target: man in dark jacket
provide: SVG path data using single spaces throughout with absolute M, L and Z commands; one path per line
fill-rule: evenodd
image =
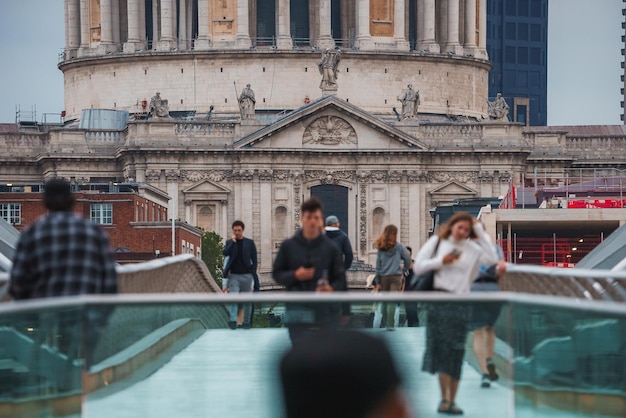
M 346 291 L 346 281 L 343 257 L 341 252 L 331 239 L 322 233 L 323 225 L 322 205 L 317 199 L 313 198 L 302 204 L 301 211 L 302 229 L 296 232 L 293 237 L 286 240 L 282 243 L 273 265 L 273 278 L 280 284 L 284 285 L 288 291 L 321 292 Z M 340 310 L 336 304 L 312 305 L 299 304 L 288 307 L 286 318 L 292 342 L 296 342 L 313 327 L 334 327 L 338 325 Z
M 245 293 L 252 292 L 252 290 L 257 268 L 257 252 L 255 244 L 253 240 L 243 236 L 245 226 L 243 222 L 238 220 L 232 223 L 232 228 L 233 234 L 230 240 L 226 242 L 223 252 L 224 256 L 228 257 L 223 274 L 228 280 L 223 290 L 232 293 Z M 230 320 L 228 324 L 231 329 L 236 329 L 238 308 L 236 304 L 229 306 Z M 250 328 L 250 316 L 251 304 L 248 303 L 243 305 L 244 311 L 244 317 L 243 328 Z
M 326 218 L 325 234 L 336 244 L 343 254 L 344 268 L 347 271 L 351 266 L 353 259 L 353 250 L 349 239 L 346 233 L 339 229 L 340 225 L 338 218 L 334 215 L 331 215 Z M 350 303 L 346 303 L 342 305 L 342 320 L 341 318 L 342 325 L 348 325 L 350 314 Z
M 340 225 L 338 218 L 333 215 L 326 217 L 326 226 L 325 230 L 326 236 L 330 238 L 339 248 L 342 251 L 344 263 L 344 269 L 347 271 L 351 266 L 353 259 L 353 250 L 349 239 L 346 233 L 339 229 Z

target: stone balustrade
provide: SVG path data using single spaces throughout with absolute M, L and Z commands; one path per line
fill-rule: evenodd
M 95 143 L 106 144 L 116 144 L 122 142 L 124 138 L 123 133 L 119 131 L 107 130 L 86 130 L 85 133 L 85 140 L 91 144 Z
M 48 141 L 48 136 L 44 133 L 20 133 L 8 133 L 0 134 L 0 154 L 7 156 L 27 156 L 44 150 Z
M 598 136 L 585 136 L 566 136 L 566 149 L 572 151 L 626 151 L 626 136 L 622 135 Z
M 218 137 L 222 138 L 225 137 L 232 137 L 235 133 L 235 124 L 233 123 L 191 122 L 179 122 L 174 124 L 174 133 L 178 136 L 188 136 L 190 135 L 195 136 Z

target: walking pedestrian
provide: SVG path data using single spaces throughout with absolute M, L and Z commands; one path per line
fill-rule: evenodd
M 501 308 L 501 304 L 496 302 L 489 302 L 478 305 L 474 304 L 471 310 L 470 328 L 473 332 L 473 345 L 474 353 L 482 373 L 481 384 L 481 388 L 489 388 L 492 381 L 496 381 L 499 377 L 493 360 L 494 356 L 496 334 L 495 336 L 494 326 L 500 314 Z M 494 245 L 500 261 L 495 264 L 490 266 L 486 265 L 480 266 L 478 275 L 471 287 L 471 292 L 489 292 L 500 291 L 499 281 L 506 271 L 506 266 L 502 250 L 499 246 Z
M 245 224 L 241 221 L 237 219 L 232 225 L 233 236 L 226 243 L 223 252 L 224 256 L 228 257 L 224 271 L 224 277 L 228 277 L 227 286 L 224 290 L 230 293 L 251 293 L 253 289 L 254 279 L 257 268 L 257 249 L 254 240 L 244 237 Z M 243 303 L 243 317 L 238 318 L 238 305 L 236 304 L 229 304 L 228 308 L 230 316 L 228 326 L 232 329 L 236 329 L 238 324 L 238 319 L 244 321 L 241 325 L 244 329 L 250 329 L 250 312 L 252 307 L 252 303 Z
M 376 288 L 385 292 L 391 291 L 400 292 L 402 289 L 402 271 L 403 266 L 407 268 L 410 264 L 410 257 L 405 247 L 397 241 L 397 227 L 394 225 L 387 225 L 380 236 L 375 240 L 375 246 L 378 250 L 376 264 L 376 275 L 375 280 Z M 391 331 L 395 330 L 394 319 L 396 311 L 396 303 L 387 303 L 385 310 L 385 321 L 387 330 Z
M 62 179 L 52 179 L 45 184 L 44 201 L 48 214 L 22 232 L 16 250 L 13 263 L 9 292 L 15 300 L 71 295 L 117 293 L 117 275 L 108 240 L 101 229 L 88 220 L 75 215 L 73 211 L 75 201 L 68 182 Z
M 349 238 L 346 233 L 340 229 L 340 223 L 338 219 L 335 215 L 331 215 L 326 218 L 325 233 L 337 246 L 341 251 L 343 255 L 344 269 L 347 272 L 351 266 L 353 261 L 353 250 Z M 351 312 L 349 303 L 342 304 L 342 316 L 341 321 L 342 325 L 348 324 Z M 347 285 L 347 279 L 346 281 L 346 287 Z
M 344 264 L 344 270 L 348 270 L 351 266 L 353 261 L 353 250 L 349 239 L 346 233 L 341 230 L 339 221 L 337 217 L 333 215 L 326 217 L 326 222 L 325 233 L 338 247 L 342 251 Z
M 272 275 L 276 282 L 286 287 L 286 291 L 307 292 L 322 292 L 345 291 L 346 287 L 346 281 L 343 256 L 338 247 L 323 232 L 323 223 L 322 204 L 315 198 L 311 198 L 303 203 L 301 207 L 301 216 L 302 228 L 296 232 L 293 236 L 282 243 L 274 262 Z M 286 318 L 292 343 L 296 343 L 313 328 L 329 328 L 338 327 L 341 307 L 335 304 L 299 304 L 287 306 Z
M 434 269 L 434 289 L 458 295 L 469 293 L 471 284 L 477 273 L 480 265 L 496 263 L 498 259 L 492 242 L 480 223 L 467 212 L 458 212 L 452 216 L 448 222 L 440 227 L 438 235 L 431 237 L 419 251 L 414 264 L 414 271 L 418 276 Z M 438 374 L 441 396 L 437 412 L 453 415 L 460 415 L 464 412 L 456 405 L 455 400 L 461 373 L 468 327 L 468 311 L 466 307 L 450 303 L 430 305 L 428 312 L 426 335 L 427 339 L 422 370 L 434 374 Z M 475 236 L 479 239 L 473 241 L 468 238 Z
M 114 294 L 118 292 L 117 274 L 107 238 L 101 229 L 90 221 L 73 214 L 75 200 L 69 183 L 62 179 L 53 179 L 45 183 L 44 204 L 49 213 L 22 232 L 15 252 L 9 290 L 12 297 L 17 300 L 88 294 Z M 84 358 L 88 366 L 92 364 L 101 328 L 105 326 L 112 311 L 112 307 L 102 306 L 87 309 L 83 312 L 74 310 L 44 312 L 38 317 L 39 324 L 31 324 L 36 330 L 33 336 L 35 343 L 51 345 L 70 358 Z M 32 359 L 31 370 L 37 370 L 38 357 Z M 82 318 L 88 318 L 85 327 L 81 326 Z M 71 377 L 67 376 L 67 384 L 71 386 Z

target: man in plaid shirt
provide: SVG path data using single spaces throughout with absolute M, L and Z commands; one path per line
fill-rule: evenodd
M 69 183 L 61 179 L 53 179 L 45 185 L 44 202 L 49 214 L 32 225 L 22 233 L 16 251 L 11 276 L 9 292 L 15 300 L 47 297 L 86 294 L 117 293 L 117 276 L 114 262 L 111 256 L 107 238 L 100 229 L 89 221 L 73 214 L 74 199 L 71 192 Z

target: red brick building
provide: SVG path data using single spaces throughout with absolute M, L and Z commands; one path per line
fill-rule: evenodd
M 96 184 L 74 185 L 76 202 L 75 213 L 101 226 L 109 237 L 111 246 L 119 262 L 133 262 L 171 255 L 172 249 L 172 225 L 166 206 L 169 196 L 149 185 L 125 184 Z M 43 185 L 22 185 L 8 184 L 0 186 L 0 218 L 4 218 L 18 230 L 22 230 L 47 213 L 43 203 Z M 202 231 L 184 222 L 175 222 L 175 254 L 190 253 L 200 257 Z

